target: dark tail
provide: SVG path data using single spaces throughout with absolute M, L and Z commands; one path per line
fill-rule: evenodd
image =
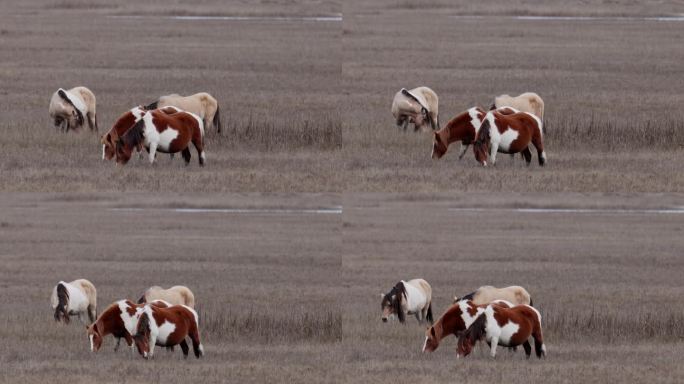
M 533 306 L 533 301 L 531 297 L 530 296 L 530 301 L 529 305 L 532 306 Z
M 156 101 L 148 105 L 143 107 L 146 110 L 153 110 L 158 108 L 158 101 Z
M 213 124 L 217 129 L 217 133 L 221 133 L 221 129 L 220 112 L 218 104 L 217 103 L 217 107 L 213 120 Z
M 428 307 L 426 318 L 430 323 L 431 324 L 433 324 L 434 323 L 432 311 L 432 308 L 431 301 Z
M 57 290 L 58 304 L 55 310 L 54 317 L 56 321 L 60 322 L 60 317 L 63 318 L 64 322 L 68 324 L 70 319 L 69 318 L 66 308 L 68 305 L 69 294 L 65 286 L 61 282 L 57 286 Z
M 77 119 L 79 126 L 82 126 L 84 122 L 84 118 L 82 113 L 81 112 L 73 103 L 67 95 L 65 91 L 64 90 L 60 88 L 58 91 L 58 95 L 66 102 L 73 107 L 73 108 L 77 115 Z

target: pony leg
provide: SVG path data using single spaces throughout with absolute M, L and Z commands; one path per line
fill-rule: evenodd
M 199 333 L 199 332 L 196 325 L 190 329 L 189 334 L 190 337 L 193 345 L 193 351 L 197 359 L 204 355 L 203 348 L 203 347 L 200 340 Z
M 149 148 L 149 158 L 150 164 L 153 164 L 155 159 L 156 155 L 157 146 L 158 144 L 154 142 L 151 142 Z
M 97 316 L 96 315 L 96 310 L 94 306 L 93 305 L 89 305 L 88 308 L 88 313 L 89 319 L 91 324 L 95 322 Z
M 539 164 L 540 166 L 544 166 L 546 162 L 546 155 L 544 151 L 544 147 L 542 138 L 541 134 L 538 129 L 536 129 L 531 141 L 538 153 L 538 158 Z
M 89 112 L 88 114 L 87 112 L 87 117 L 89 128 L 92 131 L 97 131 L 96 124 L 93 115 Z
M 497 143 L 491 143 L 490 153 L 491 163 L 493 165 L 495 165 L 496 161 L 496 157 L 498 150 L 499 144 Z
M 534 340 L 535 346 L 535 352 L 538 358 L 546 357 L 545 356 L 546 354 L 546 350 L 545 346 L 543 342 L 543 338 L 540 327 L 539 329 L 535 330 L 532 335 Z
M 498 345 L 498 337 L 492 337 L 491 341 L 490 342 L 490 354 L 492 358 L 495 358 L 496 354 L 496 349 Z
M 121 338 L 119 337 L 117 337 L 117 342 L 115 346 L 114 351 L 117 352 L 120 346 L 121 340 Z
M 154 354 L 154 350 L 156 345 L 156 337 L 152 336 L 150 336 L 149 345 L 149 358 L 152 358 Z
M 521 153 L 522 156 L 528 166 L 530 165 L 531 161 L 531 156 L 532 158 L 531 152 L 528 147 L 525 147 Z
M 461 151 L 459 156 L 458 157 L 459 160 L 461 160 L 464 156 L 465 155 L 467 150 L 469 146 L 469 144 L 465 144 L 465 146 L 462 141 L 461 143 Z
M 180 342 L 180 346 L 182 350 L 185 359 L 186 358 L 187 358 L 189 354 L 189 347 L 185 339 Z
M 182 156 L 187 166 L 190 163 L 191 155 L 190 149 L 186 147 L 182 152 Z
M 197 135 L 193 138 L 192 142 L 198 153 L 199 159 L 199 164 L 200 166 L 204 166 L 205 160 L 205 153 L 203 149 L 203 144 L 201 136 Z
M 531 346 L 528 340 L 527 340 L 523 343 L 523 347 L 525 351 L 526 357 L 529 359 L 531 355 Z

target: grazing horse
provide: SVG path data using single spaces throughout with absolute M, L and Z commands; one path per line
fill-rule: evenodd
M 196 114 L 203 120 L 205 128 L 208 129 L 212 126 L 216 127 L 218 133 L 221 133 L 221 127 L 219 106 L 217 100 L 211 95 L 205 92 L 201 92 L 188 96 L 181 96 L 177 94 L 172 94 L 160 97 L 156 102 L 152 103 L 145 107 L 148 110 L 172 106 L 177 107 L 183 110 Z
M 531 346 L 528 340 L 530 336 L 534 339 L 536 356 L 540 358 L 546 354 L 546 349 L 544 344 L 541 323 L 541 314 L 534 308 L 527 305 L 520 305 L 509 308 L 489 304 L 484 310 L 459 338 L 457 357 L 468 356 L 476 342 L 484 338 L 490 346 L 491 357 L 495 357 L 497 345 L 512 347 L 522 345 L 528 358 L 531 354 Z
M 149 304 L 144 306 L 142 312 L 139 317 L 134 338 L 135 344 L 140 354 L 146 359 L 153 356 L 155 345 L 170 347 L 180 345 L 185 357 L 188 356 L 189 347 L 185 339 L 189 336 L 192 342 L 194 354 L 198 358 L 204 354 L 202 345 L 200 341 L 198 322 L 198 315 L 192 308 L 182 305 L 171 306 L 167 308 L 160 308 Z
M 425 339 L 422 350 L 424 352 L 432 352 L 437 349 L 441 340 L 446 337 L 452 334 L 458 337 L 473 323 L 480 314 L 484 313 L 485 305 L 477 305 L 469 300 L 462 300 L 452 305 L 432 326 L 427 328 L 425 335 Z M 497 300 L 492 304 L 504 307 L 511 307 L 512 304 L 503 300 Z
M 136 124 L 148 110 L 142 106 L 137 106 L 126 112 L 119 117 L 110 130 L 101 137 L 102 151 L 102 160 L 111 160 L 116 154 L 116 143 L 121 135 L 122 135 Z M 182 111 L 175 107 L 167 107 L 158 110 L 167 114 L 171 114 Z
M 86 87 L 79 86 L 68 90 L 60 88 L 52 95 L 49 107 L 49 113 L 54 122 L 54 125 L 62 131 L 68 131 L 71 129 L 77 131 L 83 126 L 86 118 L 91 131 L 98 131 L 96 112 L 96 100 L 94 94 Z
M 135 332 L 138 319 L 137 315 L 141 314 L 144 305 L 136 304 L 129 300 L 119 300 L 104 310 L 93 324 L 86 327 L 86 332 L 90 342 L 91 351 L 95 352 L 99 350 L 105 336 L 111 334 L 118 340 L 114 349 L 116 352 L 120 345 L 121 339 L 124 338 L 128 346 L 133 348 L 133 340 L 132 336 Z M 171 305 L 163 300 L 155 300 L 149 305 L 165 308 Z
M 144 112 L 140 120 L 122 135 L 120 135 L 115 143 L 116 149 L 116 162 L 124 166 L 129 160 L 134 150 L 144 147 L 148 150 L 150 163 L 154 163 L 156 152 L 173 153 L 181 152 L 186 164 L 189 164 L 191 156 L 189 146 L 191 141 L 198 152 L 200 167 L 205 164 L 205 153 L 203 149 L 204 126 L 202 120 L 195 114 L 183 111 L 170 114 L 157 110 Z
M 433 159 L 439 159 L 444 156 L 447 151 L 450 144 L 459 141 L 461 142 L 461 148 L 459 156 L 459 160 L 463 158 L 470 144 L 474 142 L 477 133 L 487 112 L 479 107 L 473 107 L 458 115 L 450 120 L 445 127 L 433 133 L 433 147 L 431 157 Z M 503 107 L 497 111 L 503 114 L 514 114 L 515 110 L 507 107 Z
M 77 316 L 81 322 L 85 323 L 86 313 L 91 323 L 95 321 L 97 313 L 97 294 L 95 286 L 89 281 L 85 279 L 79 279 L 69 282 L 60 281 L 53 289 L 51 297 L 51 304 L 54 311 L 54 318 L 57 322 L 62 321 L 68 324 L 70 321 L 70 316 Z
M 155 300 L 163 300 L 173 305 L 185 305 L 191 308 L 195 308 L 195 298 L 193 292 L 185 286 L 174 286 L 168 289 L 164 289 L 158 286 L 152 286 L 145 291 L 138 301 L 138 303 L 144 303 L 151 302 Z
M 431 301 L 432 290 L 429 284 L 423 279 L 414 279 L 407 282 L 402 280 L 397 283 L 387 294 L 380 294 L 382 298 L 381 304 L 382 312 L 382 321 L 387 322 L 389 317 L 396 315 L 401 323 L 405 323 L 405 318 L 407 314 L 414 314 L 419 323 L 426 320 L 432 323 L 433 319 Z
M 515 97 L 507 95 L 501 95 L 495 98 L 493 103 L 490 108 L 490 110 L 497 109 L 507 106 L 523 112 L 528 112 L 533 114 L 539 118 L 543 123 L 544 119 L 544 103 L 542 99 L 538 94 L 531 92 L 527 92 Z
M 503 288 L 498 288 L 491 286 L 482 286 L 475 291 L 461 297 L 455 296 L 453 302 L 454 304 L 462 300 L 470 300 L 477 305 L 486 305 L 496 300 L 504 300 L 515 305 L 523 304 L 532 306 L 533 305 L 531 297 L 527 290 L 520 286 L 511 286 Z
M 542 128 L 542 121 L 533 114 L 526 112 L 518 112 L 511 114 L 500 113 L 497 109 L 486 114 L 478 131 L 474 143 L 474 151 L 476 160 L 486 167 L 489 155 L 493 166 L 496 162 L 496 152 L 509 153 L 522 153 L 528 166 L 532 158 L 528 148 L 530 142 L 534 145 L 538 153 L 539 165 L 543 166 L 546 162 L 546 155 L 544 151 Z
M 438 104 L 438 96 L 432 89 L 423 86 L 408 90 L 403 88 L 395 94 L 392 105 L 391 110 L 398 126 L 402 126 L 405 132 L 409 123 L 414 123 L 414 131 L 417 131 L 423 127 L 426 122 L 430 124 L 431 130 L 439 129 Z

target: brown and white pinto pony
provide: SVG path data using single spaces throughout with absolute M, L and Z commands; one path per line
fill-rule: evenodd
M 85 87 L 80 86 L 67 90 L 60 88 L 52 95 L 49 107 L 49 115 L 53 119 L 55 127 L 58 127 L 62 131 L 67 131 L 71 130 L 78 131 L 84 124 L 87 119 L 90 131 L 97 131 L 96 100 L 92 91 Z
M 390 317 L 397 316 L 401 323 L 405 322 L 406 315 L 414 314 L 419 323 L 425 320 L 433 322 L 431 299 L 432 290 L 430 285 L 423 279 L 414 279 L 407 282 L 401 280 L 386 294 L 381 293 L 382 322 L 387 322 Z
M 490 346 L 490 356 L 495 358 L 497 346 L 516 347 L 522 344 L 528 359 L 531 354 L 531 346 L 528 340 L 531 336 L 534 340 L 536 354 L 539 359 L 546 354 L 541 324 L 541 314 L 534 308 L 527 305 L 520 305 L 508 308 L 490 304 L 484 310 L 459 338 L 457 357 L 465 357 L 471 352 L 473 347 L 479 340 L 484 339 Z
M 478 131 L 474 143 L 474 151 L 476 160 L 486 167 L 490 156 L 490 164 L 495 165 L 497 152 L 514 154 L 522 152 L 528 165 L 532 159 L 528 147 L 531 141 L 538 153 L 539 166 L 544 166 L 546 162 L 546 155 L 544 151 L 542 127 L 541 119 L 530 113 L 516 111 L 512 114 L 505 114 L 493 109 L 486 114 Z
M 432 89 L 422 86 L 409 90 L 403 88 L 395 94 L 392 105 L 391 110 L 398 126 L 402 127 L 406 131 L 408 124 L 413 123 L 415 132 L 428 124 L 434 130 L 439 128 L 438 96 Z
M 162 300 L 174 305 L 185 305 L 195 309 L 195 297 L 192 291 L 188 287 L 177 285 L 179 286 L 174 286 L 168 289 L 164 289 L 159 286 L 152 286 L 145 291 L 138 301 L 138 303 L 143 303 L 152 302 L 155 300 Z
M 511 286 L 503 288 L 498 288 L 491 286 L 482 286 L 475 291 L 461 297 L 455 296 L 453 302 L 454 304 L 462 300 L 470 300 L 477 305 L 486 305 L 497 300 L 504 300 L 515 305 L 523 304 L 532 306 L 533 305 L 531 297 L 528 291 L 524 288 L 520 286 Z
M 137 123 L 148 110 L 142 106 L 137 106 L 126 112 L 119 117 L 110 130 L 101 137 L 102 151 L 102 160 L 111 160 L 116 154 L 116 143 L 120 137 Z M 180 112 L 181 110 L 175 107 L 167 107 L 158 110 L 164 113 L 169 114 Z M 140 151 L 143 148 L 139 148 Z
M 433 133 L 433 147 L 431 157 L 433 159 L 439 159 L 444 156 L 448 149 L 449 145 L 460 140 L 461 146 L 461 150 L 459 156 L 459 160 L 463 158 L 470 144 L 474 142 L 477 133 L 487 112 L 483 109 L 479 107 L 473 107 L 453 118 L 448 122 L 446 126 Z M 512 114 L 516 112 L 511 108 L 505 107 L 498 110 L 499 113 L 506 114 Z
M 432 326 L 427 328 L 425 335 L 425 339 L 422 350 L 424 352 L 432 352 L 437 349 L 442 339 L 452 334 L 458 337 L 475 321 L 477 317 L 483 313 L 486 305 L 477 305 L 469 300 L 462 300 L 452 305 Z M 513 305 L 503 300 L 497 300 L 492 304 L 504 307 L 510 307 Z
M 139 353 L 146 359 L 153 357 L 155 345 L 170 347 L 180 345 L 185 357 L 187 357 L 189 349 L 188 345 L 185 339 L 188 337 L 192 340 L 194 354 L 198 358 L 204 354 L 202 345 L 200 339 L 197 313 L 190 307 L 183 305 L 172 306 L 167 308 L 160 308 L 149 304 L 144 306 L 142 312 L 139 317 L 134 338 L 135 344 Z
M 171 153 L 181 152 L 186 164 L 189 164 L 191 156 L 189 146 L 191 141 L 198 153 L 200 166 L 204 165 L 205 161 L 204 142 L 204 126 L 202 120 L 195 114 L 183 111 L 170 114 L 157 110 L 144 111 L 141 119 L 116 140 L 116 160 L 117 164 L 125 165 L 130 159 L 135 149 L 139 150 L 143 147 L 148 150 L 150 163 L 154 163 L 156 152 Z
M 67 324 L 70 322 L 70 316 L 77 316 L 82 323 L 86 323 L 85 316 L 87 315 L 91 323 L 95 321 L 97 314 L 97 292 L 95 286 L 89 281 L 85 279 L 79 279 L 69 282 L 60 281 L 53 289 L 51 297 L 51 304 L 54 311 L 54 318 L 57 322 L 62 321 Z
M 114 350 L 118 350 L 122 337 L 129 347 L 133 348 L 133 339 L 132 335 L 135 334 L 138 317 L 144 307 L 144 304 L 136 304 L 129 300 L 119 300 L 104 310 L 93 324 L 86 327 L 86 333 L 90 342 L 91 351 L 96 352 L 100 349 L 103 342 L 104 337 L 110 334 L 114 336 L 117 340 Z M 161 300 L 157 300 L 150 303 L 150 305 L 164 308 L 170 306 L 170 304 Z
M 196 114 L 203 120 L 205 128 L 209 129 L 212 125 L 216 128 L 218 133 L 221 133 L 221 126 L 219 106 L 217 100 L 211 95 L 205 92 L 201 92 L 188 96 L 181 96 L 177 94 L 173 94 L 162 96 L 155 102 L 145 107 L 148 110 L 172 106 L 180 108 L 182 110 Z

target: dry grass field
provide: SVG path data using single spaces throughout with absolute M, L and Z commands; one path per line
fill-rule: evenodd
M 265 0 L 257 1 L 12 0 L 0 2 L 0 214 L 0 382 L 212 382 L 380 383 L 679 382 L 682 376 L 684 214 L 653 210 L 684 208 L 684 48 L 684 21 L 643 19 L 684 14 L 682 1 L 589 0 L 585 1 L 389 1 Z M 435 317 L 447 308 L 453 295 L 469 292 L 482 284 L 527 286 L 542 314 L 549 358 L 539 361 L 501 350 L 494 361 L 480 345 L 467 360 L 455 361 L 455 339 L 446 340 L 433 355 L 421 355 L 424 327 L 410 318 L 407 325 L 380 322 L 379 294 L 401 279 L 423 277 L 433 285 Z M 122 297 L 136 298 L 148 285 L 188 284 L 196 293 L 206 357 L 198 361 L 160 350 L 153 361 L 144 361 L 125 350 L 114 353 L 111 338 L 97 355 L 90 353 L 83 326 L 54 324 L 48 294 L 57 280 L 90 278 L 98 288 L 100 309 Z M 494 95 L 537 91 L 545 100 L 547 168 L 500 155 L 496 168 L 478 167 L 471 153 L 458 162 L 456 145 L 441 161 L 430 160 L 431 134 L 399 131 L 390 112 L 391 98 L 401 87 L 430 86 L 439 94 L 441 124 L 473 105 L 489 106 Z M 122 112 L 168 93 L 210 92 L 219 100 L 224 133 L 206 133 L 207 166 L 199 168 L 195 152 L 190 165 L 161 154 L 154 165 L 135 157 L 123 168 L 101 160 L 100 137 Z M 57 133 L 47 115 L 50 97 L 57 87 L 89 86 L 97 95 L 100 132 Z M 589 211 L 523 211 L 519 208 L 584 209 Z M 343 213 L 311 213 L 316 209 L 333 207 Z
M 81 195 L 76 198 L 67 194 L 5 194 L 0 197 L 1 286 L 0 346 L 0 382 L 42 383 L 59 377 L 59 382 L 187 382 L 201 378 L 202 382 L 275 382 L 281 380 L 296 382 L 304 376 L 313 382 L 324 382 L 340 376 L 330 351 L 341 341 L 341 315 L 337 302 L 341 261 L 339 255 L 341 214 L 267 213 L 174 212 L 178 208 L 276 209 L 298 210 L 331 207 L 341 204 L 335 196 L 307 195 L 271 197 L 247 196 L 189 198 L 182 195 L 172 195 L 162 198 L 137 194 L 117 195 Z M 115 354 L 113 337 L 107 338 L 98 354 L 91 354 L 83 325 L 76 320 L 68 327 L 53 322 L 48 298 L 53 287 L 60 279 L 71 280 L 83 277 L 90 279 L 98 288 L 98 308 L 102 310 L 113 301 L 123 298 L 137 299 L 148 286 L 185 284 L 196 294 L 201 334 L 206 356 L 199 361 L 192 357 L 183 362 L 179 349 L 174 355 L 158 348 L 154 361 L 148 362 L 124 348 Z M 145 208 L 140 211 L 121 209 Z
M 683 205 L 678 196 L 595 196 L 590 204 L 584 195 L 569 194 L 557 197 L 530 194 L 433 196 L 377 195 L 358 195 L 351 201 L 345 199 L 343 272 L 342 280 L 348 294 L 341 298 L 344 307 L 342 354 L 347 357 L 347 371 L 354 372 L 353 382 L 400 382 L 533 383 L 680 382 L 683 372 L 679 359 L 684 350 L 684 306 L 681 273 L 684 268 L 684 222 L 682 214 L 618 213 L 524 213 L 508 211 L 514 207 L 545 208 L 552 207 L 602 209 L 656 209 Z M 405 324 L 381 322 L 379 293 L 386 292 L 399 280 L 422 277 L 432 284 L 435 320 L 451 303 L 454 295 L 463 295 L 484 284 L 500 286 L 519 284 L 529 288 L 535 305 L 541 312 L 548 355 L 546 359 L 525 361 L 522 349 L 514 354 L 500 348 L 494 361 L 489 356 L 487 346 L 480 346 L 466 359 L 456 360 L 456 338 L 446 338 L 430 356 L 421 354 L 425 328 L 410 317 Z M 466 211 L 458 209 L 478 207 L 486 211 Z

